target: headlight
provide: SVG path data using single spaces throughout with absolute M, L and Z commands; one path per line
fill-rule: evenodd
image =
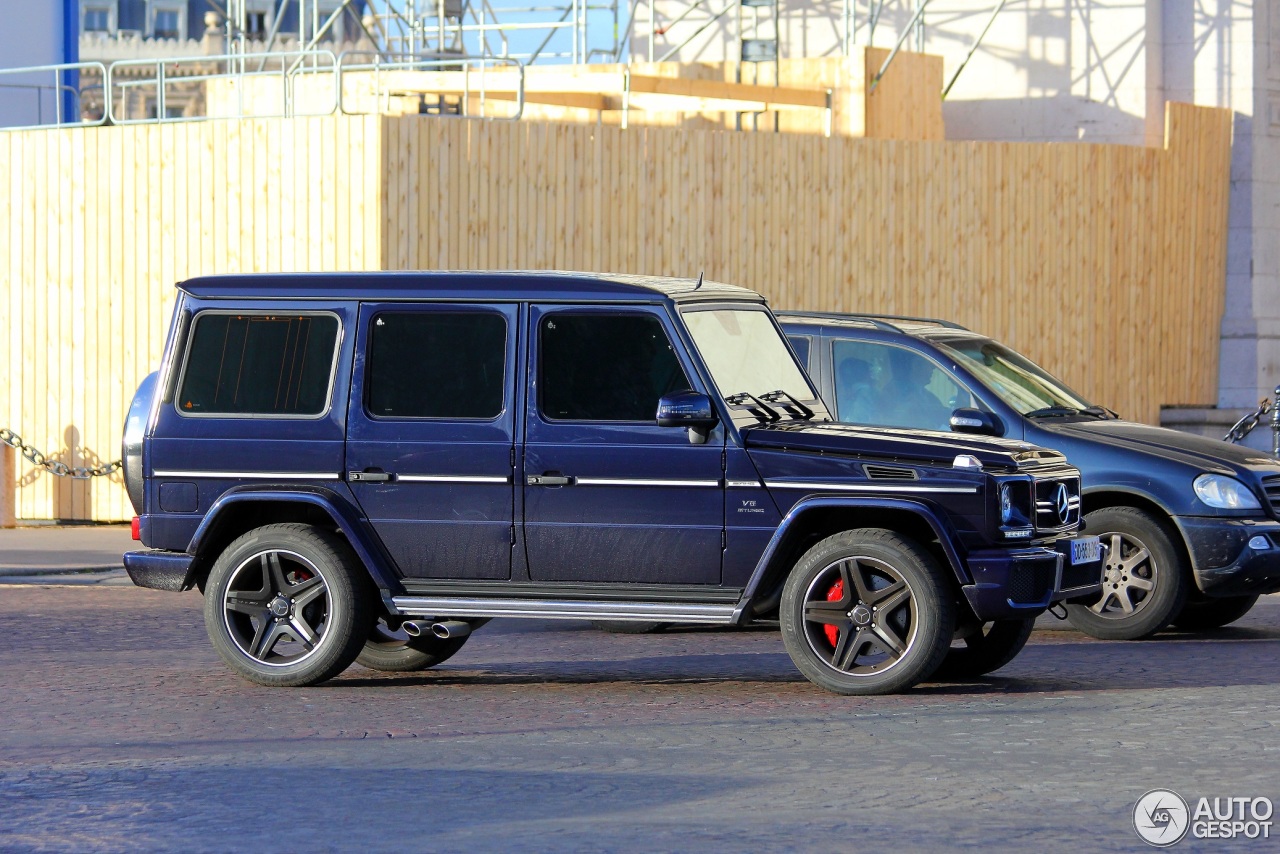
M 1209 507 L 1224 509 L 1243 510 L 1260 510 L 1261 506 L 1255 495 L 1241 482 L 1233 478 L 1219 475 L 1203 474 L 1195 479 L 1193 487 L 1198 498 Z
M 1000 501 L 1001 525 L 1005 527 L 1027 527 L 1031 526 L 1030 515 L 1030 488 L 1028 483 L 1022 482 L 1007 482 L 1000 485 Z

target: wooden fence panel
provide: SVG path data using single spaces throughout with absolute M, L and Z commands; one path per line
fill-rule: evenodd
M 194 275 L 241 271 L 508 268 L 561 268 L 706 277 L 759 289 L 774 307 L 941 315 L 999 337 L 1064 377 L 1087 396 L 1138 420 L 1156 422 L 1161 403 L 1208 403 L 1216 398 L 1218 327 L 1224 292 L 1231 120 L 1225 111 L 1170 104 L 1165 148 L 830 138 L 801 134 L 696 132 L 675 128 L 462 121 L 427 117 L 334 117 L 0 134 L 0 311 L 5 312 L 0 348 L 10 367 L 0 377 L 0 422 L 68 465 L 94 465 L 118 457 L 124 412 L 136 383 L 158 364 L 178 281 Z M 18 460 L 17 517 L 123 519 L 132 515 L 118 477 L 85 483 L 57 480 Z

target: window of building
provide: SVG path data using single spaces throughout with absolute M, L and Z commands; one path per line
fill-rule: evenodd
M 187 39 L 187 4 L 178 0 L 149 0 L 147 12 L 148 22 L 148 33 L 152 38 L 165 39 Z
M 654 422 L 659 399 L 666 394 L 691 387 L 658 317 L 645 313 L 625 315 L 575 314 L 557 312 L 542 319 L 539 331 L 540 365 L 540 406 L 543 416 L 559 420 Z
M 117 28 L 118 12 L 117 3 L 112 0 L 81 0 L 81 32 L 86 33 L 97 33 L 110 34 L 115 32 Z
M 372 416 L 387 418 L 491 419 L 503 412 L 507 345 L 506 319 L 499 313 L 440 310 L 419 312 L 394 312 L 378 314 L 372 322 L 368 352 L 366 406 Z
M 245 33 L 247 38 L 257 41 L 264 40 L 269 30 L 266 12 L 247 12 L 245 18 Z
M 318 416 L 328 408 L 335 359 L 339 322 L 332 314 L 263 315 L 204 312 L 197 316 L 191 337 L 178 398 L 178 410 L 185 415 L 235 415 Z

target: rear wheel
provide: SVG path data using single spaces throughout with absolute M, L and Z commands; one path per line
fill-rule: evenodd
M 1220 628 L 1236 621 L 1249 612 L 1259 598 L 1256 594 L 1247 596 L 1227 597 L 1186 603 L 1178 616 L 1173 622 L 1178 628 L 1189 631 L 1202 631 Z
M 214 563 L 205 587 L 204 616 L 211 643 L 226 663 L 246 679 L 267 686 L 300 686 L 320 683 L 342 672 L 359 654 L 372 623 L 371 595 L 367 578 L 347 543 L 328 531 L 301 524 L 279 524 L 260 527 L 233 541 Z
M 442 639 L 429 635 L 412 638 L 401 627 L 392 628 L 384 617 L 379 617 L 370 635 L 356 659 L 356 663 L 373 670 L 388 672 L 410 672 L 428 669 L 442 663 L 460 650 L 469 637 Z
M 1086 532 L 1099 536 L 1108 550 L 1103 575 L 1103 591 L 1098 599 L 1089 604 L 1066 604 L 1070 623 L 1083 633 L 1105 640 L 1129 640 L 1147 637 L 1163 629 L 1181 612 L 1187 595 L 1190 574 L 1180 550 L 1164 526 L 1149 513 L 1130 507 L 1111 507 L 1086 514 Z
M 914 542 L 884 529 L 866 529 L 843 532 L 820 541 L 799 560 L 784 586 L 779 615 L 784 643 L 797 668 L 812 682 L 835 693 L 850 695 L 881 694 L 904 690 L 927 678 L 938 666 L 947 652 L 954 626 L 954 607 L 942 572 L 931 555 Z
M 977 678 L 997 670 L 1012 661 L 1023 648 L 1031 635 L 1034 627 L 1035 619 L 1008 619 L 999 620 L 976 627 L 970 632 L 954 640 L 943 662 L 933 676 L 935 680 L 957 680 Z

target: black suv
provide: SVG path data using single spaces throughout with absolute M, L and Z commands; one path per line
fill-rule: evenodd
M 335 676 L 354 660 L 385 671 L 428 668 L 456 653 L 473 629 L 498 616 L 736 625 L 776 618 L 798 669 L 817 684 L 841 693 L 878 693 L 908 688 L 947 664 L 953 672 L 983 673 L 1008 661 L 1025 642 L 1032 618 L 1058 599 L 1098 592 L 1102 549 L 1096 537 L 1072 538 L 1080 526 L 1079 476 L 1061 454 L 1002 439 L 890 432 L 834 424 L 758 293 L 708 282 L 583 274 L 386 273 L 209 277 L 182 282 L 162 365 L 139 389 L 126 424 L 125 476 L 145 551 L 131 552 L 124 561 L 136 584 L 173 590 L 202 589 L 208 634 L 224 661 L 247 678 L 268 685 L 307 685 Z
M 1180 432 L 1121 420 L 1113 412 L 1091 403 L 1026 358 L 990 338 L 945 321 L 856 315 L 785 312 L 780 315 L 783 326 L 840 421 L 899 428 L 941 429 L 1014 438 L 1063 451 L 1083 474 L 1086 530 L 1101 537 L 1108 550 L 1102 596 L 1066 606 L 1071 622 L 1082 631 L 1106 640 L 1148 637 L 1171 623 L 1188 630 L 1219 628 L 1245 615 L 1260 594 L 1280 591 L 1280 461 L 1254 450 Z

